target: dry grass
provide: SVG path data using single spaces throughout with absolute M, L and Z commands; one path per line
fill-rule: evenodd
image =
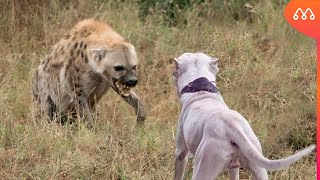
M 212 15 L 208 7 L 196 7 L 184 13 L 186 23 L 182 23 L 175 27 L 168 27 L 158 24 L 160 18 L 156 15 L 147 16 L 145 23 L 139 22 L 137 6 L 132 0 L 121 3 L 98 1 L 69 1 L 0 0 L 0 141 L 0 179 L 172 179 L 174 171 L 173 166 L 175 142 L 175 127 L 180 108 L 172 83 L 172 65 L 170 59 L 186 51 L 193 52 L 201 51 L 220 58 L 220 73 L 218 79 L 218 86 L 228 105 L 243 114 L 248 120 L 261 141 L 266 157 L 277 158 L 287 156 L 304 147 L 315 142 L 316 103 L 315 64 L 316 55 L 315 42 L 297 33 L 284 22 L 281 6 L 276 9 L 270 0 L 264 0 L 254 5 L 256 12 L 254 22 L 223 20 Z M 113 92 L 109 92 L 101 101 L 99 115 L 95 126 L 91 131 L 82 126 L 50 124 L 34 125 L 31 116 L 31 77 L 40 60 L 48 49 L 76 22 L 86 17 L 96 17 L 108 22 L 135 45 L 138 52 L 141 64 L 139 71 L 141 80 L 136 90 L 148 107 L 149 115 L 144 129 L 134 129 L 135 117 L 132 109 Z M 270 172 L 270 179 L 315 179 L 315 155 L 303 159 L 286 170 Z M 251 179 L 250 173 L 241 170 L 241 179 Z M 188 164 L 186 177 L 190 179 L 192 172 L 192 163 Z M 219 179 L 227 179 L 227 174 L 222 174 Z M 206 13 L 199 13 L 203 8 L 207 9 Z

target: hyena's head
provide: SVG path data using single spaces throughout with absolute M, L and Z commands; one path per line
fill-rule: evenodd
M 132 87 L 136 86 L 138 82 L 137 72 L 137 68 L 138 62 L 134 46 L 129 43 L 122 42 L 114 44 L 110 47 L 101 47 L 92 49 L 93 55 L 93 60 L 90 62 L 97 72 L 109 79 L 111 84 L 115 90 L 119 92 L 123 96 L 127 97 L 130 92 Z

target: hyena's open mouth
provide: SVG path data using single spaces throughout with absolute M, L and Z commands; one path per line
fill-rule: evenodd
M 117 79 L 113 79 L 114 86 L 120 95 L 124 97 L 128 97 L 131 91 L 131 88 L 133 88 L 122 83 L 118 80 Z

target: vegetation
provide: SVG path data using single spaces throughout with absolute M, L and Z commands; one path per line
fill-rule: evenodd
M 306 146 L 315 143 L 316 101 L 316 50 L 314 41 L 298 33 L 286 23 L 282 13 L 287 0 L 276 1 L 272 0 L 247 1 L 243 0 L 164 1 L 133 1 L 125 0 L 109 1 L 95 0 L 91 1 L 79 0 L 75 1 L 55 0 L 36 1 L 32 0 L 0 0 L 0 161 L 0 179 L 173 179 L 176 122 L 180 109 L 172 81 L 172 58 L 177 57 L 184 52 L 204 52 L 220 59 L 220 72 L 217 80 L 218 87 L 230 108 L 237 110 L 247 118 L 262 144 L 265 156 L 272 158 L 285 157 Z M 54 44 L 78 21 L 92 16 L 107 22 L 136 46 L 140 61 L 139 72 L 141 81 L 135 89 L 148 107 L 149 115 L 144 129 L 136 129 L 134 125 L 136 117 L 132 109 L 113 92 L 109 92 L 100 102 L 96 123 L 93 129 L 87 129 L 83 124 L 62 126 L 54 123 L 45 123 L 36 125 L 31 117 L 31 79 L 38 64 L 49 48 Z M 296 163 L 286 170 L 270 172 L 270 179 L 291 179 L 298 180 L 315 179 L 315 155 L 311 155 Z M 185 177 L 190 180 L 192 173 L 192 159 L 190 158 Z M 252 179 L 251 175 L 246 171 L 241 171 L 241 179 Z M 227 179 L 228 175 L 224 172 L 219 179 Z M 163 6 L 167 2 L 171 6 Z M 167 15 L 166 10 L 172 11 Z

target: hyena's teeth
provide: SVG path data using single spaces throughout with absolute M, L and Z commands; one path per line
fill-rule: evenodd
M 119 90 L 121 86 L 119 82 L 116 82 L 116 86 Z

